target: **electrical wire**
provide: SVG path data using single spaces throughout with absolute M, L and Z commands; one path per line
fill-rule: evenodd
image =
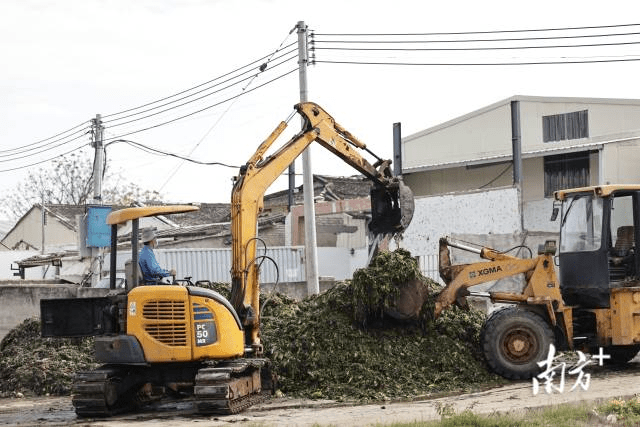
M 612 59 L 607 59 L 593 60 L 587 59 L 583 60 L 549 61 L 532 61 L 510 62 L 490 62 L 485 63 L 477 62 L 440 62 L 422 63 L 400 62 L 361 61 L 347 61 L 325 60 L 316 60 L 315 63 L 338 64 L 361 65 L 386 65 L 409 66 L 511 66 L 546 65 L 578 64 L 599 63 L 605 63 L 628 62 L 640 61 L 640 58 Z
M 511 169 L 512 165 L 510 162 L 505 169 L 499 174 L 497 176 L 487 183 L 479 187 L 478 188 L 478 189 L 482 189 L 487 187 L 496 181 L 501 177 L 509 170 Z
M 54 148 L 64 145 L 81 137 L 89 133 L 89 130 L 85 127 L 65 137 L 53 140 L 45 144 L 38 146 L 33 145 L 35 144 L 29 144 L 22 147 L 13 149 L 14 152 L 6 154 L 0 154 L 0 158 L 12 158 L 7 160 L 0 160 L 0 161 L 7 161 L 22 158 L 29 157 Z M 25 156 L 15 157 L 20 154 L 27 153 L 31 152 L 37 150 L 41 150 L 34 153 Z M 71 139 L 67 140 L 69 138 L 73 135 L 80 133 L 81 131 L 82 134 Z M 62 143 L 55 145 L 54 144 L 58 142 Z M 49 147 L 51 148 L 44 148 Z
M 0 156 L 1 157 L 11 156 L 13 158 L 5 159 L 0 159 L 0 163 L 9 162 L 17 160 L 35 156 L 42 153 L 55 149 L 68 144 L 81 138 L 90 132 L 86 132 L 74 138 L 51 147 L 45 148 L 39 151 L 26 155 L 19 156 L 11 155 Z M 38 149 L 35 148 L 31 150 Z M 42 148 L 44 147 L 37 147 Z
M 198 142 L 194 146 L 186 156 L 191 156 L 205 139 L 221 121 L 235 104 L 239 98 L 236 98 L 230 102 L 228 106 Z M 276 50 L 267 59 L 265 63 L 261 64 L 259 69 L 262 73 L 268 68 L 270 63 L 274 58 L 275 54 L 282 49 L 282 47 L 293 31 L 292 29 L 282 41 Z M 162 191 L 167 184 L 171 181 L 185 162 L 184 160 L 179 163 L 160 187 L 158 191 Z M 242 88 L 242 92 L 245 92 L 246 90 L 260 74 L 255 74 L 251 80 Z M 274 59 L 279 59 L 282 55 L 281 56 Z
M 329 36 L 431 36 L 454 35 L 488 34 L 512 33 L 533 32 L 563 31 L 591 29 L 618 28 L 636 26 L 640 26 L 640 24 L 616 24 L 614 25 L 588 26 L 568 27 L 527 29 L 505 30 L 474 31 L 456 32 L 443 32 L 421 33 L 315 33 L 316 35 Z
M 201 165 L 213 166 L 212 165 L 218 166 L 222 166 L 230 168 L 238 169 L 241 167 L 227 164 L 220 162 L 204 162 L 197 160 L 185 157 L 177 154 L 164 151 L 156 149 L 134 141 L 123 139 L 117 139 L 119 140 L 111 141 L 108 145 L 120 142 L 125 143 L 133 147 L 154 155 L 174 157 L 182 160 Z
M 262 84 L 237 95 L 225 99 L 219 102 L 212 104 L 200 109 L 160 123 L 150 126 L 118 135 L 112 138 L 106 139 L 109 141 L 117 139 L 149 130 L 163 126 L 195 115 L 230 101 L 234 99 L 252 92 L 289 75 L 298 70 L 298 67 L 295 68 L 276 77 Z
M 0 154 L 3 153 L 7 153 L 15 151 L 23 152 L 25 151 L 19 151 L 27 147 L 31 147 L 58 137 L 65 134 L 70 132 L 81 126 L 85 126 L 84 128 L 76 132 L 72 133 L 72 135 L 86 129 L 86 125 L 89 124 L 89 120 L 79 124 L 65 131 L 59 133 L 47 138 L 28 144 L 18 147 L 4 150 L 0 150 Z M 59 141 L 61 139 L 57 139 L 59 140 L 49 142 L 52 143 Z M 63 139 L 65 138 L 60 138 Z
M 574 39 L 587 38 L 592 38 L 611 37 L 637 35 L 640 34 L 640 32 L 629 32 L 625 33 L 595 34 L 579 35 L 557 36 L 525 37 L 517 38 L 474 39 L 457 39 L 435 40 L 333 40 L 329 41 L 321 40 L 314 40 L 313 43 L 323 43 L 327 42 L 334 43 L 355 43 L 370 44 L 374 43 L 381 44 L 404 44 L 427 43 L 469 43 L 492 42 L 519 41 L 546 40 Z
M 86 130 L 90 121 L 85 121 L 71 128 L 35 142 L 18 147 L 0 150 L 0 163 L 33 157 L 72 143 L 90 132 Z M 189 92 L 233 74 L 245 68 L 253 66 L 268 58 L 270 61 L 279 59 L 291 54 L 298 49 L 293 49 L 276 56 L 281 51 L 294 46 L 296 42 L 284 46 L 284 41 L 275 51 L 252 62 L 194 87 L 181 91 L 177 93 L 143 105 L 107 115 L 102 117 L 113 117 L 141 109 Z M 84 144 L 66 151 L 64 153 L 24 165 L 6 169 L 0 169 L 0 172 L 8 172 L 35 166 L 63 156 L 83 148 Z M 214 106 L 210 106 L 172 120 L 143 129 L 148 130 L 196 114 Z M 248 78 L 228 86 L 224 90 L 249 79 L 254 79 L 256 74 Z M 272 68 L 294 59 L 293 57 L 273 66 Z M 270 80 L 267 84 L 284 76 L 290 72 Z M 262 64 L 259 68 L 261 73 L 267 68 Z M 122 120 L 124 117 L 104 121 L 102 123 L 117 120 Z M 218 105 L 234 98 L 233 97 L 214 105 Z M 236 76 L 226 81 L 232 81 L 240 76 Z M 185 99 L 196 94 L 192 94 L 181 99 Z M 242 74 L 250 73 L 254 70 L 250 70 Z M 131 133 L 136 133 L 143 130 L 139 130 Z M 170 105 L 170 102 L 162 106 Z M 145 112 L 137 112 L 142 115 Z M 154 108 L 161 108 L 160 105 Z M 185 104 L 180 104 L 177 108 Z
M 622 39 L 607 41 L 602 39 L 612 37 L 628 37 L 640 35 L 636 28 L 625 31 L 612 31 L 582 34 L 566 33 L 568 31 L 638 27 L 640 24 L 622 24 L 618 25 L 530 29 L 520 30 L 479 31 L 424 33 L 407 33 L 377 34 L 371 33 L 349 34 L 314 34 L 311 43 L 312 51 L 348 51 L 350 55 L 358 51 L 363 53 L 388 52 L 461 52 L 484 51 L 508 51 L 550 49 L 599 48 L 610 48 L 639 45 L 638 39 Z M 405 60 L 399 55 L 395 58 L 382 58 L 378 60 L 374 57 L 359 59 L 339 57 L 331 57 L 316 59 L 313 63 L 353 64 L 368 65 L 429 66 L 475 66 L 546 65 L 629 62 L 640 60 L 640 54 L 628 55 L 616 56 L 599 55 L 587 57 L 575 55 L 571 57 L 563 56 L 555 58 L 514 58 L 476 61 L 465 58 L 457 61 L 448 59 L 442 60 L 423 61 L 418 58 Z M 580 40 L 572 43 L 519 43 L 525 41 L 554 41 L 567 39 Z M 317 39 L 317 35 L 330 35 L 341 39 Z M 508 36 L 490 37 L 475 37 L 475 35 L 494 35 L 509 34 Z M 537 35 L 515 36 L 510 34 L 535 32 Z M 564 31 L 559 34 L 551 32 Z M 476 45 L 466 45 L 472 43 Z
M 110 120 L 104 121 L 104 123 L 110 123 L 115 121 L 122 120 L 152 111 L 192 97 L 199 94 L 231 81 L 241 76 L 255 72 L 251 69 L 239 75 L 226 80 L 224 80 L 214 85 L 175 100 L 132 114 Z M 177 108 L 223 91 L 253 78 L 264 71 L 263 69 L 257 74 L 253 74 L 243 79 L 212 92 L 184 103 L 175 106 L 172 108 Z M 280 63 L 276 64 L 273 68 L 274 68 L 295 58 L 295 56 L 293 56 Z M 278 59 L 295 52 L 295 50 L 292 50 L 278 57 Z M 170 108 L 160 112 L 140 118 L 138 119 L 143 119 L 151 116 L 172 109 Z M 111 127 L 117 126 L 132 122 L 132 121 L 122 123 L 112 124 Z
M 12 168 L 6 169 L 0 169 L 0 173 L 14 171 L 27 168 L 45 163 L 52 160 L 63 157 L 68 154 L 85 148 L 84 143 L 83 145 L 72 149 L 63 153 L 47 159 L 36 162 L 30 164 Z
M 480 51 L 503 50 L 516 50 L 539 49 L 564 48 L 600 47 L 607 46 L 619 46 L 640 44 L 640 41 L 635 41 L 631 42 L 600 43 L 586 44 L 562 45 L 512 46 L 490 47 L 475 47 L 453 48 L 377 48 L 323 47 L 315 47 L 314 50 L 328 50 L 351 51 Z
M 243 66 L 221 75 L 215 78 L 190 88 L 151 102 L 132 108 L 113 113 L 103 116 L 105 118 L 130 112 L 139 109 L 147 107 L 156 103 L 162 102 L 169 99 L 183 94 L 211 83 L 228 76 L 241 70 L 245 68 L 250 67 L 262 61 L 267 58 L 273 54 L 268 54 Z M 294 42 L 286 46 L 282 47 L 282 49 L 286 49 L 296 44 L 298 42 Z
M 152 117 L 183 106 L 187 105 L 228 89 L 238 84 L 246 81 L 255 78 L 256 75 L 247 77 L 237 82 L 224 87 L 215 91 L 180 104 L 175 105 L 169 108 L 164 109 L 138 118 L 123 122 L 109 125 L 112 128 L 118 126 L 129 124 L 134 122 Z M 296 58 L 295 56 L 274 65 L 272 69 L 284 64 Z M 154 110 L 152 109 L 147 111 Z

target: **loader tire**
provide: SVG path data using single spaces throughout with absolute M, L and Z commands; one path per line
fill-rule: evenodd
M 487 362 L 494 372 L 508 379 L 530 379 L 542 371 L 537 362 L 545 360 L 548 354 L 550 344 L 554 343 L 554 334 L 547 321 L 541 316 L 533 312 L 517 307 L 510 307 L 495 312 L 486 320 L 481 333 L 481 346 Z

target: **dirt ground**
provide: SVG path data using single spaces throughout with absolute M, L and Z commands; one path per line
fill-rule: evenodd
M 126 425 L 147 426 L 218 426 L 239 425 L 262 426 L 311 426 L 315 425 L 356 426 L 370 426 L 379 423 L 406 422 L 439 419 L 439 408 L 446 407 L 461 412 L 468 409 L 479 414 L 502 413 L 537 408 L 571 402 L 596 401 L 617 397 L 629 397 L 640 393 L 640 362 L 635 361 L 622 370 L 617 370 L 588 366 L 583 371 L 591 376 L 587 391 L 578 386 L 571 392 L 577 377 L 567 375 L 563 393 L 555 390 L 549 395 L 542 386 L 534 396 L 532 381 L 523 381 L 479 392 L 406 402 L 391 402 L 363 405 L 350 405 L 327 401 L 297 400 L 285 398 L 275 398 L 237 415 L 210 417 L 188 415 L 190 408 L 189 402 L 170 404 L 140 413 L 121 415 L 107 419 L 78 419 L 73 410 L 70 397 L 8 398 L 0 399 L 0 425 L 39 426 L 75 425 L 92 426 L 122 426 Z M 558 386 L 559 382 L 554 380 L 554 385 Z

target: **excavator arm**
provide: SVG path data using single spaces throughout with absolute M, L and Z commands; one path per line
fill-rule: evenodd
M 316 103 L 307 102 L 295 105 L 295 110 L 303 117 L 304 123 L 302 130 L 269 156 L 264 156 L 288 125 L 282 121 L 241 169 L 233 187 L 231 214 L 232 240 L 232 288 L 231 303 L 242 318 L 246 333 L 246 343 L 259 352 L 261 348 L 259 334 L 259 296 L 258 265 L 256 258 L 257 238 L 257 218 L 263 207 L 263 196 L 268 188 L 309 145 L 316 141 L 371 180 L 374 184 L 371 192 L 372 218 L 369 228 L 375 234 L 393 234 L 402 232 L 408 225 L 413 215 L 413 195 L 398 177 L 394 177 L 390 167 L 391 161 L 377 158 L 373 165 L 362 156 L 362 150 L 372 154 L 363 143 L 339 124 Z

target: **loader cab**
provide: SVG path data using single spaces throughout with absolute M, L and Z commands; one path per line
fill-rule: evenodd
M 636 282 L 640 271 L 640 259 L 634 243 L 639 240 L 640 186 L 618 185 L 601 186 L 559 191 L 555 194 L 556 199 L 562 202 L 560 222 L 559 268 L 562 295 L 566 305 L 575 305 L 587 308 L 608 308 L 610 304 L 610 288 L 628 286 Z

